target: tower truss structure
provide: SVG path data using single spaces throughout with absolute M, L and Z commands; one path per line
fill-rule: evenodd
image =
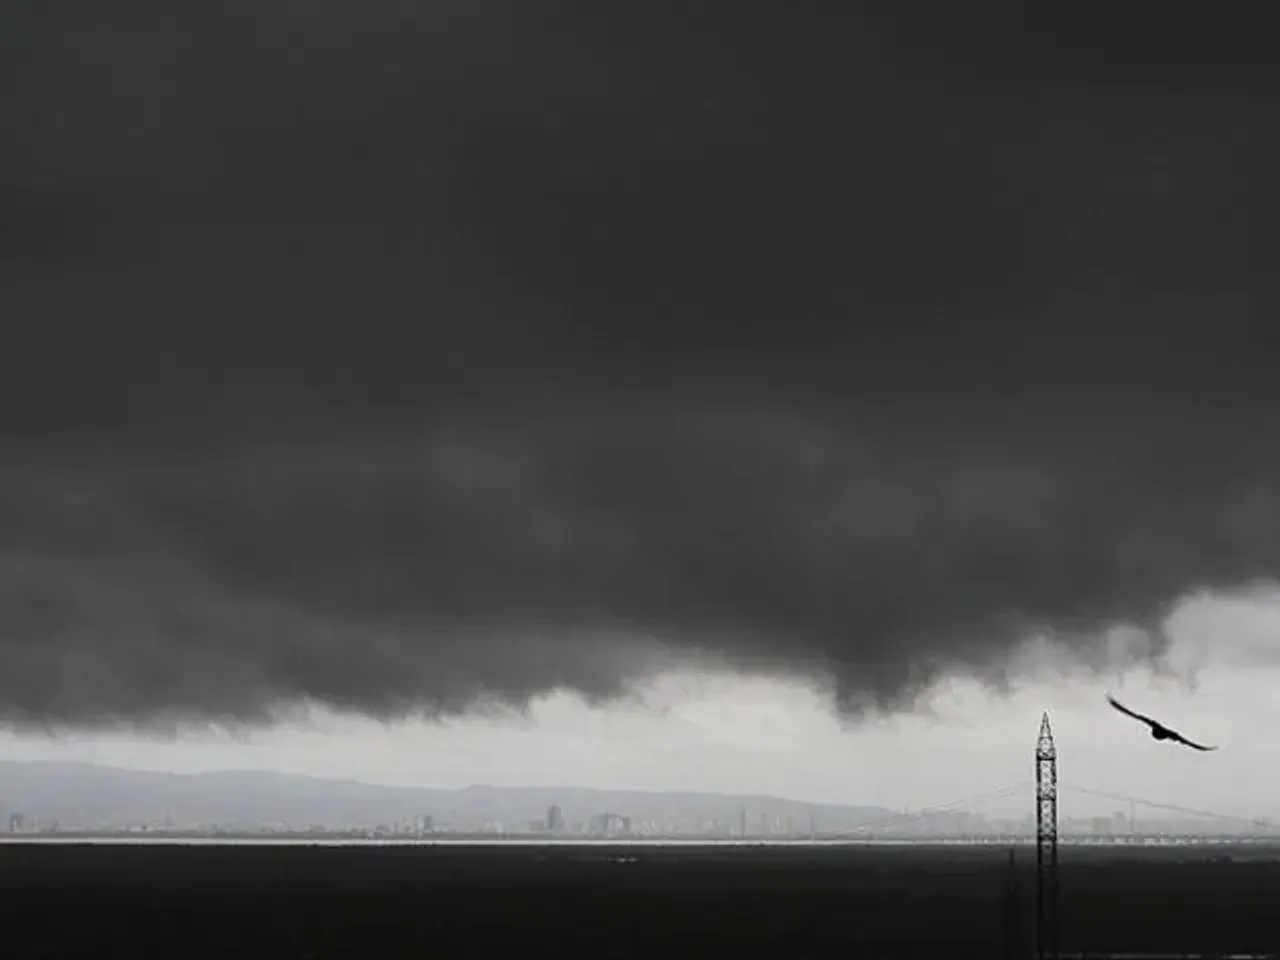
M 1057 801 L 1057 755 L 1048 713 L 1044 712 L 1035 750 L 1036 778 L 1037 865 L 1036 960 L 1050 960 L 1058 955 L 1058 824 Z

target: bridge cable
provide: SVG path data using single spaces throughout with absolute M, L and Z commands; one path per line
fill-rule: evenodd
M 1077 785 L 1064 783 L 1067 788 L 1082 793 L 1123 802 L 1135 803 L 1154 808 L 1217 820 L 1248 824 L 1252 826 L 1270 829 L 1270 823 L 1265 820 L 1233 815 L 1229 815 L 1127 796 Z
M 986 800 L 997 799 L 1026 791 L 1026 784 L 1018 783 L 957 800 L 925 808 L 919 811 L 900 814 L 858 827 L 854 832 L 860 833 L 873 831 L 884 827 L 916 821 L 941 813 L 948 812 L 956 808 L 968 806 Z

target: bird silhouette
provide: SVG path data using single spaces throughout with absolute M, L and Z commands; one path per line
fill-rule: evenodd
M 1147 724 L 1154 739 L 1161 741 L 1167 740 L 1176 742 L 1199 751 L 1209 751 L 1216 750 L 1217 746 L 1207 746 L 1191 741 L 1179 733 L 1151 718 L 1127 708 L 1108 693 L 1106 698 L 1109 704 L 1121 713 Z

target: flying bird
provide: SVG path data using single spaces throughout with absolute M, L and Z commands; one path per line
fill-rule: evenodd
M 1128 716 L 1147 724 L 1150 729 L 1152 737 L 1157 740 L 1171 740 L 1182 744 L 1199 751 L 1208 751 L 1217 750 L 1216 746 L 1207 746 L 1193 742 L 1182 735 L 1151 718 L 1136 712 L 1119 703 L 1114 697 L 1107 695 L 1107 700 L 1115 709 Z

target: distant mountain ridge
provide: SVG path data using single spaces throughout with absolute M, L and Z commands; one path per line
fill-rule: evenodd
M 756 830 L 762 817 L 807 832 L 811 815 L 823 832 L 849 829 L 894 815 L 881 807 L 814 804 L 763 795 L 733 795 L 680 791 L 609 790 L 579 787 L 505 787 L 476 785 L 458 790 L 385 785 L 257 770 L 228 770 L 185 774 L 109 767 L 83 762 L 0 761 L 0 814 L 21 813 L 28 822 L 73 827 L 124 826 L 134 824 L 193 826 L 202 824 L 360 827 L 407 822 L 420 815 L 431 816 L 437 825 L 466 830 L 497 822 L 516 830 L 544 817 L 550 805 L 560 806 L 569 825 L 606 812 L 643 820 L 696 825 L 716 820 L 736 830 L 745 810 L 749 828 Z

